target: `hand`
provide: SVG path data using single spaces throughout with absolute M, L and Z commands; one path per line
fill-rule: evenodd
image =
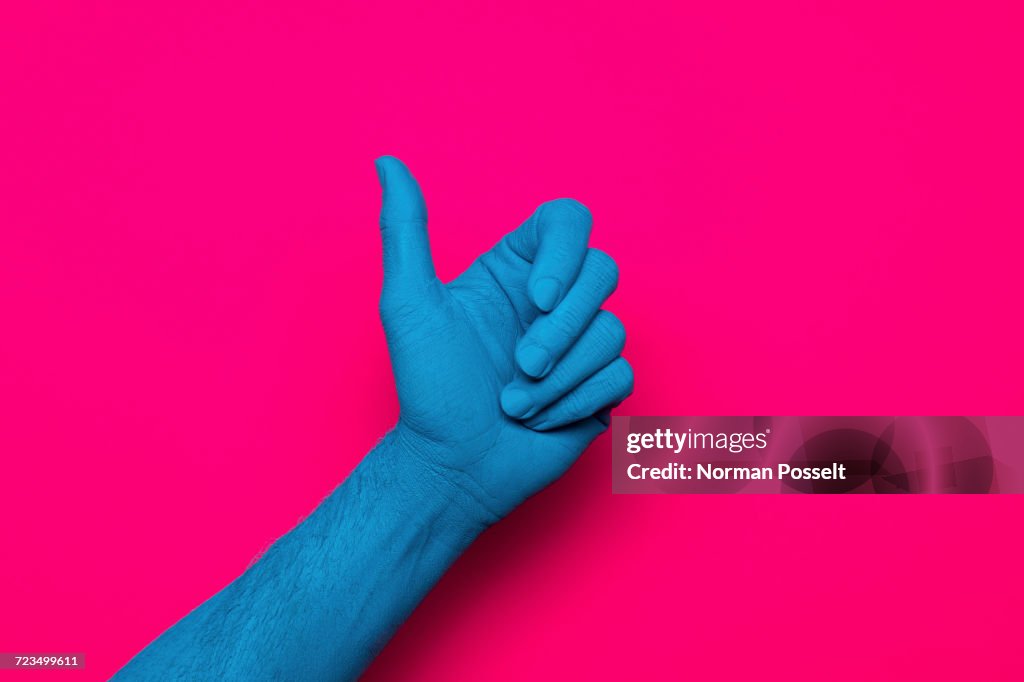
M 608 425 L 610 409 L 632 393 L 633 371 L 620 354 L 626 340 L 623 326 L 612 313 L 599 309 L 616 287 L 619 269 L 607 254 L 587 246 L 592 220 L 589 211 L 577 201 L 561 199 L 542 204 L 528 220 L 485 253 L 455 280 L 445 285 L 437 279 L 430 254 L 425 204 L 417 181 L 399 160 L 385 156 L 376 161 L 383 192 L 381 220 L 385 280 L 379 305 L 400 400 L 400 418 L 395 433 L 426 466 L 478 502 L 487 522 L 492 522 L 560 476 Z

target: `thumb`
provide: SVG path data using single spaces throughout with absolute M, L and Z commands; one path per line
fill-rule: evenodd
M 380 221 L 382 237 L 385 287 L 394 285 L 418 287 L 436 277 L 432 261 L 427 230 L 427 215 L 425 203 L 418 183 L 403 163 L 393 156 L 381 156 L 375 163 L 383 194 L 383 200 Z

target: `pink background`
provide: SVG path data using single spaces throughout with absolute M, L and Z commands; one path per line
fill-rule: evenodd
M 0 12 L 0 650 L 86 651 L 89 670 L 53 678 L 103 679 L 179 617 L 234 577 L 333 488 L 394 421 L 397 409 L 376 304 L 380 276 L 374 155 L 400 154 L 421 178 L 429 201 L 438 273 L 451 278 L 544 200 L 569 194 L 589 204 L 596 217 L 594 243 L 619 259 L 623 284 L 610 306 L 627 324 L 638 389 L 619 414 L 1011 414 L 1024 412 L 1021 316 L 1022 182 L 1021 10 L 1015 2 L 555 3 L 392 2 L 162 3 L 5 3 Z M 512 679 L 607 676 L 832 678 L 1020 675 L 1022 497 L 859 498 L 611 496 L 609 440 L 605 436 L 566 477 L 484 536 L 448 574 L 370 670 L 369 679 Z

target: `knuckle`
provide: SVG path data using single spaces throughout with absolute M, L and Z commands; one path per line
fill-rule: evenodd
M 381 318 L 385 320 L 391 315 L 391 312 L 395 305 L 393 296 L 389 295 L 385 289 L 381 294 L 378 301 L 378 310 Z
M 580 312 L 572 308 L 557 311 L 558 314 L 552 314 L 548 320 L 549 328 L 551 332 L 551 336 L 556 343 L 562 344 L 575 338 L 583 327 L 585 321 L 581 317 Z
M 587 255 L 587 259 L 590 263 L 593 269 L 595 279 L 602 288 L 610 292 L 615 290 L 617 286 L 619 278 L 619 267 L 616 262 L 612 257 L 602 250 L 597 248 L 590 248 Z
M 611 401 L 619 393 L 620 387 L 620 381 L 618 377 L 613 374 L 610 374 L 602 379 L 600 389 L 601 403 L 603 404 Z
M 623 358 L 619 357 L 606 367 L 600 376 L 599 389 L 604 402 L 621 399 L 625 395 L 631 392 L 634 379 L 632 369 L 627 361 Z
M 393 288 L 385 286 L 378 301 L 378 310 L 382 321 L 386 324 L 392 323 L 411 316 L 417 307 Z
M 584 413 L 587 408 L 587 393 L 584 391 L 573 391 L 563 398 L 560 412 L 564 415 L 574 416 Z
M 624 325 L 615 314 L 605 310 L 600 310 L 597 318 L 599 334 L 610 349 L 616 353 L 620 352 L 625 345 L 626 337 L 626 331 Z
M 621 357 L 616 360 L 616 379 L 615 377 L 616 391 L 623 395 L 627 395 L 633 392 L 635 378 L 633 370 L 629 362 Z
M 572 337 L 577 337 L 585 328 L 589 322 L 592 314 L 576 308 L 568 308 L 562 317 L 563 330 Z

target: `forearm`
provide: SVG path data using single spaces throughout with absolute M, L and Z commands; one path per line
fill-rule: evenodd
M 411 453 L 397 432 L 392 431 L 306 520 L 278 541 L 247 572 L 171 628 L 136 657 L 119 674 L 117 679 L 352 679 L 361 672 L 451 564 L 487 525 L 474 500 Z

